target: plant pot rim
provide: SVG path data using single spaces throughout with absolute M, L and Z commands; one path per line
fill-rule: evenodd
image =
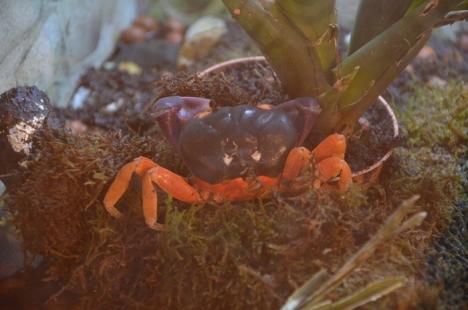
M 263 56 L 250 56 L 246 57 L 237 58 L 222 62 L 214 65 L 204 70 L 198 74 L 199 77 L 203 77 L 213 72 L 215 72 L 227 67 L 241 63 L 250 62 L 266 62 L 266 58 Z M 352 173 L 353 178 L 360 177 L 372 172 L 380 167 L 391 155 L 393 151 L 392 147 L 388 152 L 383 155 L 380 159 L 373 164 L 366 168 L 357 171 Z M 380 95 L 378 98 L 378 103 L 382 104 L 385 108 L 392 121 L 393 133 L 394 138 L 398 137 L 399 133 L 399 128 L 397 119 L 393 110 L 387 101 Z

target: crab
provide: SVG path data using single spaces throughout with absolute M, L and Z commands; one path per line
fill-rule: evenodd
M 336 133 L 327 137 L 311 151 L 302 145 L 312 129 L 320 110 L 319 104 L 315 99 L 306 97 L 294 99 L 275 106 L 265 104 L 222 107 L 213 112 L 210 100 L 205 98 L 172 96 L 159 99 L 153 104 L 152 115 L 176 152 L 180 154 L 190 173 L 188 177 L 181 176 L 163 167 L 146 157 L 139 157 L 126 164 L 120 169 L 105 195 L 103 203 L 107 211 L 113 216 L 119 218 L 122 214 L 115 206 L 127 189 L 134 173 L 141 178 L 143 213 L 146 223 L 150 228 L 158 230 L 163 229 L 163 225 L 157 222 L 157 210 L 158 200 L 154 184 L 176 199 L 191 204 L 214 203 L 262 198 L 277 193 L 288 195 L 298 194 L 308 188 L 319 188 L 324 182 L 342 192 L 346 191 L 352 182 L 351 169 L 345 161 L 346 140 L 344 136 Z

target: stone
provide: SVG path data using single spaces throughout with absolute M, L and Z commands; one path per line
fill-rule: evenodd
M 191 66 L 195 62 L 208 55 L 212 48 L 218 43 L 221 38 L 227 31 L 227 26 L 225 21 L 219 18 L 210 16 L 206 16 L 199 19 L 188 28 L 186 32 L 183 44 L 180 50 L 177 62 L 177 67 L 180 69 L 184 69 Z
M 433 48 L 427 45 L 423 47 L 416 57 L 416 59 L 426 61 L 435 62 L 437 59 L 437 54 Z
M 0 163 L 0 174 L 7 174 L 19 164 L 21 160 L 29 156 L 33 153 L 35 137 L 38 132 L 44 128 L 55 128 L 59 126 L 59 122 L 52 112 L 52 107 L 46 94 L 34 86 L 30 87 L 20 87 L 11 89 L 0 95 Z
M 468 34 L 463 34 L 460 39 L 460 45 L 463 50 L 468 51 Z

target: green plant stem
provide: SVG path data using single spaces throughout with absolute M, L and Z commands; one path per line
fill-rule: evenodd
M 316 97 L 330 88 L 324 73 L 322 70 L 320 60 L 316 50 L 308 45 L 307 40 L 302 33 L 297 30 L 279 10 L 275 3 L 269 3 L 267 8 L 261 5 L 259 1 L 249 0 L 223 0 L 232 15 L 243 27 L 246 31 L 257 43 L 260 49 L 281 81 L 283 88 L 291 98 L 309 96 Z
M 363 93 L 359 101 L 350 109 L 340 117 L 339 122 L 335 125 L 336 130 L 342 131 L 347 134 L 353 131 L 357 121 L 365 112 L 377 99 L 388 86 L 408 65 L 425 45 L 431 36 L 432 31 L 428 30 L 427 32 L 422 34 L 418 41 L 400 60 L 396 61 L 394 65 L 390 66 L 367 92 Z
M 457 0 L 441 0 L 437 1 L 431 0 L 411 12 L 349 56 L 335 69 L 337 78 L 351 74 L 358 68 L 358 72 L 347 88 L 341 94 L 338 100 L 338 109 L 341 114 L 338 120 L 319 120 L 320 130 L 324 132 L 350 130 L 361 116 L 394 79 L 406 66 L 417 53 L 417 49 L 423 46 L 422 42 L 426 39 L 426 35 L 437 23 L 443 19 L 448 12 L 463 1 Z M 322 102 L 325 107 L 331 106 L 332 102 Z
M 333 72 L 330 70 L 336 65 L 337 57 L 336 42 L 338 31 L 337 19 L 335 7 L 335 0 L 321 0 L 317 1 L 301 0 L 278 0 L 276 2 L 284 15 L 302 32 L 309 42 L 310 46 L 316 49 L 320 60 L 323 71 L 326 72 L 327 77 L 331 82 L 333 79 Z

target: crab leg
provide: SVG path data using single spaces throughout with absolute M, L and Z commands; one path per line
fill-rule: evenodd
M 153 183 L 159 186 L 160 188 L 179 200 L 190 203 L 196 203 L 203 202 L 197 190 L 193 187 L 182 177 L 158 165 L 149 159 L 144 157 L 139 157 L 131 162 L 123 166 L 119 171 L 114 181 L 109 188 L 104 199 L 104 205 L 107 211 L 113 216 L 118 218 L 122 215 L 120 211 L 114 207 L 115 205 L 128 188 L 131 178 L 134 173 L 140 176 L 142 181 L 142 189 L 143 211 L 144 217 L 147 224 L 150 228 L 160 230 L 163 226 L 157 223 L 157 194 L 154 188 Z
M 342 135 L 334 133 L 328 136 L 315 147 L 312 152 L 316 161 L 319 162 L 324 159 L 330 157 L 336 157 L 344 159 L 344 155 L 346 150 L 346 138 Z
M 176 199 L 188 203 L 199 203 L 203 202 L 203 200 L 199 193 L 197 189 L 190 185 L 185 178 L 171 171 L 160 166 L 156 166 L 148 171 L 147 174 L 150 179 L 164 191 L 166 192 Z
M 115 205 L 125 192 L 129 185 L 133 172 L 140 176 L 143 176 L 145 172 L 154 167 L 158 165 L 146 157 L 138 157 L 131 162 L 126 164 L 120 169 L 111 185 L 108 190 L 103 201 L 105 207 L 108 212 L 113 216 L 117 218 L 121 217 L 121 212 L 115 208 Z
M 289 153 L 285 163 L 283 172 L 281 178 L 288 181 L 293 181 L 301 174 L 303 170 L 309 163 L 311 152 L 307 148 L 303 147 L 297 147 L 292 149 Z
M 315 181 L 314 186 L 319 187 L 322 182 L 326 182 L 339 175 L 338 189 L 343 192 L 347 190 L 352 182 L 352 177 L 351 170 L 347 163 L 343 160 L 346 147 L 346 141 L 344 136 L 337 134 L 333 134 L 324 139 L 313 151 L 309 151 L 306 147 L 297 147 L 291 150 L 286 160 L 284 169 L 281 177 L 283 180 L 292 181 L 299 177 L 309 163 L 312 154 L 317 163 L 317 168 L 318 172 L 317 176 L 317 181 Z M 317 182 L 319 179 L 321 182 Z
M 143 211 L 145 220 L 148 226 L 153 229 L 160 230 L 163 226 L 157 222 L 157 206 L 158 208 L 157 194 L 154 188 L 153 183 L 154 183 L 166 192 L 178 200 L 189 203 L 199 203 L 203 201 L 197 190 L 188 183 L 186 179 L 160 166 L 156 166 L 147 171 L 142 179 L 143 203 Z
M 343 159 L 336 157 L 329 157 L 319 162 L 317 165 L 319 172 L 321 182 L 326 182 L 339 175 L 338 188 L 340 192 L 344 192 L 348 189 L 352 182 L 352 174 L 351 170 L 349 166 Z

